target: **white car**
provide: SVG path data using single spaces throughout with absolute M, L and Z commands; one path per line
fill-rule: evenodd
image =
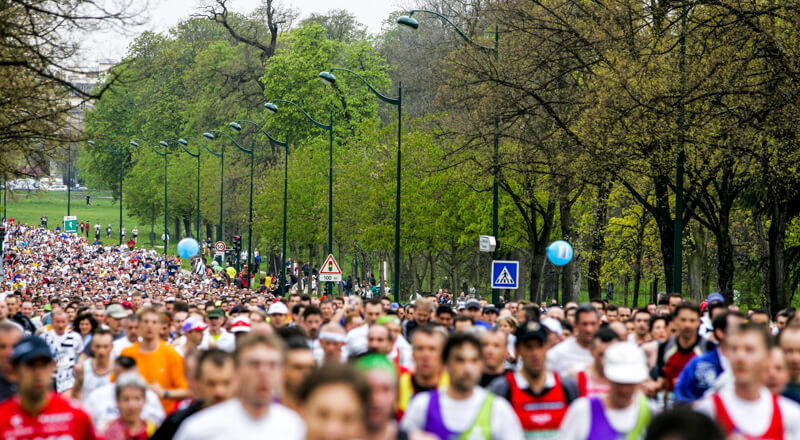
M 48 191 L 67 191 L 67 189 L 66 185 L 62 184 L 58 184 L 54 185 L 51 185 L 48 189 Z

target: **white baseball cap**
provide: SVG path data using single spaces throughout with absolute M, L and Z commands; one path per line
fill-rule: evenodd
M 642 349 L 632 342 L 619 342 L 613 344 L 606 349 L 603 359 L 604 368 L 603 370 L 607 379 L 612 382 L 623 384 L 638 384 L 643 382 L 647 379 L 648 375 L 647 363 L 645 355 Z
M 268 315 L 278 314 L 282 314 L 284 315 L 288 314 L 288 307 L 282 302 L 279 301 L 274 303 L 270 306 L 268 313 Z

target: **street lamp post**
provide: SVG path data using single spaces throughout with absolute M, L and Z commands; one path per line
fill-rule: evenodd
M 398 18 L 397 23 L 416 30 L 419 26 L 419 22 L 413 18 L 413 14 L 418 12 L 431 14 L 440 18 L 452 27 L 466 42 L 482 52 L 486 53 L 491 52 L 494 56 L 496 61 L 498 57 L 499 34 L 496 26 L 495 29 L 494 47 L 489 47 L 481 45 L 471 38 L 461 29 L 447 17 L 435 11 L 417 9 L 409 11 L 409 15 Z M 494 143 L 493 160 L 493 206 L 492 233 L 498 243 L 493 254 L 493 259 L 497 260 L 499 253 L 499 141 L 499 119 L 495 117 Z M 492 301 L 495 305 L 499 300 L 499 291 L 496 289 L 492 289 Z
M 68 156 L 67 161 L 67 169 L 68 173 L 67 186 L 67 215 L 70 216 L 71 198 L 71 146 L 68 146 L 67 149 Z
M 273 137 L 258 124 L 249 120 L 238 120 L 228 125 L 239 132 L 242 128 L 240 124 L 245 123 L 255 126 L 258 130 L 268 138 L 270 142 L 276 145 L 284 147 L 286 156 L 285 165 L 284 188 L 283 230 L 283 239 L 281 260 L 285 259 L 286 251 L 287 223 L 287 203 L 288 181 L 288 165 L 289 143 L 288 134 L 285 141 L 279 141 Z M 248 265 L 252 256 L 251 240 L 252 228 L 252 212 L 251 210 L 250 227 L 248 233 Z M 284 296 L 285 290 L 285 285 L 284 281 L 285 272 L 282 267 L 280 281 L 281 279 L 280 292 L 281 296 Z M 252 202 L 252 186 L 251 188 L 251 204 Z
M 200 217 L 200 152 L 202 151 L 198 146 L 198 153 L 193 153 L 186 148 L 185 148 L 188 143 L 185 139 L 172 140 L 170 139 L 165 142 L 176 142 L 181 148 L 185 152 L 196 159 L 197 166 L 196 171 L 196 239 L 201 240 L 199 233 Z
M 252 221 L 253 205 L 252 207 L 253 191 L 254 165 L 254 148 L 247 149 L 238 144 L 234 138 L 226 132 L 218 130 L 211 130 L 211 134 L 217 133 L 225 136 L 240 150 L 250 155 L 250 190 L 249 213 L 249 218 L 248 227 L 251 234 L 252 228 Z M 241 255 L 236 255 L 236 268 L 237 274 L 240 270 L 241 262 Z M 253 249 L 248 249 L 248 255 L 252 250 Z M 237 129 L 232 125 L 228 125 L 232 128 Z M 237 131 L 241 129 L 240 125 Z M 236 123 L 231 123 L 237 125 Z
M 219 195 L 220 217 L 220 224 L 218 232 L 219 234 L 218 239 L 222 241 L 222 235 L 223 209 L 223 197 L 224 155 L 224 144 L 222 147 L 222 153 L 217 153 L 210 149 L 202 139 L 194 137 L 179 138 L 178 141 L 182 146 L 188 145 L 188 140 L 195 140 L 198 142 L 213 156 L 221 159 L 220 166 L 220 191 Z M 214 136 L 210 133 L 205 132 L 202 136 L 208 139 L 214 139 Z M 199 203 L 198 205 L 198 239 L 200 239 L 199 232 L 199 223 L 200 219 L 199 212 Z M 200 150 L 198 146 L 198 155 L 200 154 Z
M 142 140 L 135 140 L 130 142 L 130 145 L 137 149 L 139 146 L 138 142 L 142 142 L 150 148 L 156 154 L 164 158 L 164 170 L 165 174 L 164 179 L 164 200 L 165 204 L 164 221 L 164 233 L 163 237 L 164 253 L 165 257 L 167 254 L 168 232 L 168 198 L 167 193 L 168 181 L 168 177 L 167 173 L 168 169 L 168 151 L 166 148 L 168 145 L 162 141 L 159 144 L 165 147 L 165 152 L 161 152 L 156 149 L 147 142 Z
M 402 151 L 401 147 L 402 123 L 402 84 L 399 85 L 397 98 L 391 98 L 384 95 L 377 91 L 373 85 L 356 72 L 342 68 L 333 68 L 329 71 L 324 71 L 319 73 L 319 78 L 327 84 L 334 85 L 337 81 L 332 72 L 337 71 L 347 72 L 354 75 L 362 81 L 374 95 L 382 101 L 397 107 L 398 113 L 397 151 L 396 192 L 395 233 L 393 286 L 394 302 L 400 302 L 400 253 L 401 249 L 400 238 L 401 200 L 401 181 Z
M 124 168 L 124 153 L 122 150 L 118 150 L 112 147 L 110 144 L 104 143 L 106 147 L 110 150 L 120 158 L 119 185 L 119 245 L 122 246 L 123 209 L 123 190 Z M 95 141 L 89 139 L 88 143 L 93 146 L 97 145 Z
M 329 132 L 329 196 L 328 225 L 328 253 L 333 254 L 332 242 L 333 230 L 333 173 L 332 158 L 334 134 L 333 131 L 333 113 L 331 112 L 329 118 L 329 124 L 324 124 L 319 122 L 313 118 L 299 105 L 292 101 L 280 99 L 277 99 L 272 102 L 265 103 L 264 107 L 272 114 L 279 112 L 278 106 L 273 102 L 280 102 L 289 104 L 297 108 L 312 124 L 321 129 Z M 328 294 L 333 295 L 332 283 L 328 281 L 327 286 Z

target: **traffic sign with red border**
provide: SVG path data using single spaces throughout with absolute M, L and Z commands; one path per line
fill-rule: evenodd
M 328 282 L 341 281 L 342 277 L 342 272 L 340 268 L 333 255 L 329 254 L 322 266 L 319 272 L 319 280 L 323 282 Z
M 224 241 L 217 241 L 214 246 L 216 252 L 224 252 L 226 248 L 226 245 Z

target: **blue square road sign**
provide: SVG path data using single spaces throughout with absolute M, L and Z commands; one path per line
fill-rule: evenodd
M 492 289 L 518 289 L 519 262 L 518 261 L 492 261 Z

